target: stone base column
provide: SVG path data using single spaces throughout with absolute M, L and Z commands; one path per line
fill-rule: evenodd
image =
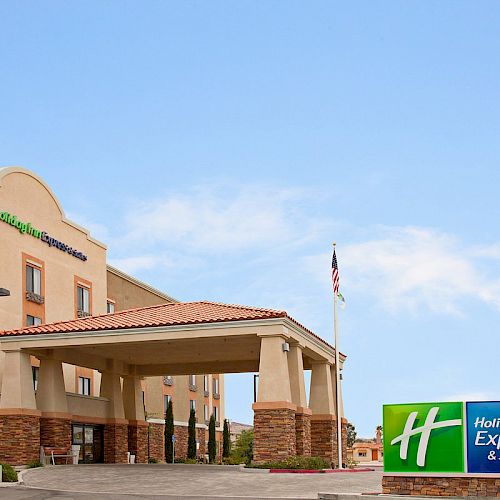
M 342 459 L 344 466 L 347 464 L 347 419 L 343 418 L 341 420 L 342 443 Z
M 174 425 L 174 435 L 176 436 L 175 447 L 175 458 L 183 459 L 187 459 L 188 445 L 188 426 Z
M 298 407 L 295 416 L 296 451 L 296 455 L 307 456 L 311 456 L 311 410 L 307 408 Z
M 27 410 L 21 413 L 11 413 L 17 410 L 0 410 L 0 462 L 4 462 L 10 465 L 25 465 L 40 458 L 40 412 L 35 410 Z
M 296 454 L 295 405 L 285 402 L 258 402 L 253 404 L 254 416 L 254 431 L 253 462 L 258 464 L 274 460 L 282 460 L 287 458 Z
M 438 496 L 469 497 L 488 497 L 492 498 L 500 496 L 500 478 L 494 478 L 467 476 L 463 477 L 444 477 L 434 476 L 430 477 L 422 476 L 395 476 L 385 475 L 382 479 L 382 483 L 383 493 L 393 495 L 426 496 L 430 496 L 434 497 Z
M 158 423 L 149 423 L 148 434 L 149 432 L 149 458 L 157 460 L 159 462 L 165 461 L 164 436 L 164 424 Z
M 63 449 L 69 449 L 72 443 L 71 426 L 71 415 L 67 414 L 58 414 L 42 413 L 40 420 L 40 445 L 48 448 Z M 66 459 L 60 459 L 62 463 L 66 463 Z
M 123 419 L 115 419 L 106 423 L 104 427 L 104 463 L 127 463 L 128 441 L 128 421 Z
M 206 448 L 206 440 L 209 432 L 202 428 L 197 428 L 197 439 L 199 443 L 199 448 L 197 452 L 198 457 L 203 457 L 208 451 Z
M 128 450 L 130 453 L 135 455 L 135 463 L 148 463 L 148 424 L 144 421 L 129 421 L 128 430 Z
M 321 457 L 331 463 L 333 467 L 337 467 L 336 450 L 336 421 L 334 415 L 311 415 L 311 455 L 317 457 Z

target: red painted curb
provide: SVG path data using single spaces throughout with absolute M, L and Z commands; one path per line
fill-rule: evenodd
M 368 472 L 376 470 L 368 467 L 363 469 L 322 469 L 318 470 L 298 469 L 270 469 L 269 472 L 272 473 L 289 473 L 302 474 L 325 473 L 347 473 Z

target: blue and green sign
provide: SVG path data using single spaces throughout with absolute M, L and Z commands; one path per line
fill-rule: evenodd
M 500 402 L 438 402 L 430 403 L 384 405 L 383 412 L 384 446 L 384 471 L 389 472 L 428 473 L 500 473 Z
M 5 212 L 0 212 L 0 220 L 19 230 L 20 234 L 27 234 L 46 243 L 51 247 L 55 247 L 62 251 L 67 253 L 83 261 L 87 261 L 87 256 L 80 251 L 52 237 L 46 232 L 36 228 L 29 222 L 23 222 L 16 216 L 4 211 Z

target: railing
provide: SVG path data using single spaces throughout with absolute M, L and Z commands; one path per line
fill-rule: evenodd
M 173 377 L 171 376 L 164 376 L 163 379 L 163 383 L 168 386 L 172 386 L 173 384 Z
M 81 310 L 77 310 L 77 317 L 79 318 L 83 318 L 91 316 L 90 312 L 85 311 Z
M 44 304 L 44 297 L 40 295 L 30 291 L 26 291 L 26 300 L 39 304 Z

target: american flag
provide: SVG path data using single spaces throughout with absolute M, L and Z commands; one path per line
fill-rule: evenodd
M 339 291 L 339 274 L 337 260 L 335 250 L 334 248 L 332 259 L 332 281 L 334 294 L 337 295 Z

